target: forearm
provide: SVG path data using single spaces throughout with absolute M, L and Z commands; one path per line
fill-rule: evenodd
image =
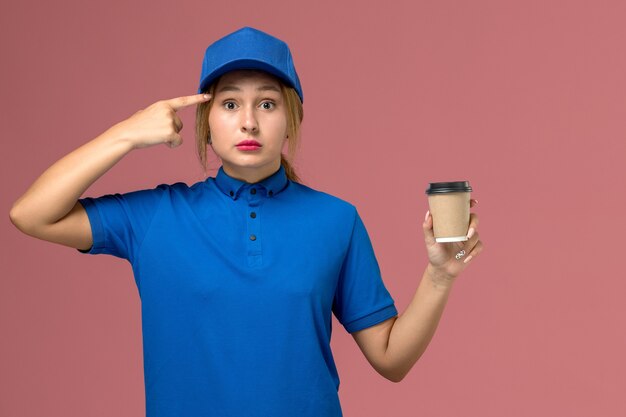
M 94 139 L 79 147 L 56 162 L 44 172 L 13 205 L 11 212 L 11 217 L 15 223 L 25 228 L 31 228 L 54 223 L 69 213 L 85 190 L 94 182 L 128 153 L 132 150 L 132 144 L 123 138 L 122 133 L 115 125 Z
M 396 320 L 390 332 L 386 354 L 386 359 L 390 369 L 394 370 L 394 380 L 401 380 L 410 370 L 426 349 L 434 334 L 443 312 L 452 287 L 452 282 L 438 276 L 429 264 L 424 273 L 420 283 L 413 299 L 407 308 Z

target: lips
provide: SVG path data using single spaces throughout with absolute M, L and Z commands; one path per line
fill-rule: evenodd
M 262 146 L 260 143 L 254 140 L 245 140 L 240 142 L 235 146 L 258 146 L 258 147 Z

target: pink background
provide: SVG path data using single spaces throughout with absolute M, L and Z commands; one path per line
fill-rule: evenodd
M 296 165 L 306 184 L 354 203 L 359 209 L 372 240 L 386 284 L 402 313 L 412 298 L 427 262 L 421 224 L 428 205 L 424 190 L 433 181 L 469 180 L 474 189 L 484 250 L 458 279 L 435 337 L 424 355 L 401 384 L 390 383 L 373 370 L 350 336 L 333 317 L 333 349 L 341 380 L 340 396 L 345 416 L 626 416 L 623 394 L 626 383 L 625 281 L 623 248 L 625 191 L 626 3 L 619 1 L 517 1 L 298 2 L 294 1 L 180 2 L 52 2 L 40 1 L 3 3 L 0 20 L 3 149 L 0 167 L 2 183 L 0 314 L 0 416 L 139 416 L 144 414 L 140 302 L 128 262 L 105 255 L 93 256 L 21 234 L 9 221 L 10 205 L 55 161 L 153 101 L 196 93 L 203 53 L 210 42 L 247 24 L 285 39 L 292 49 L 305 94 L 302 146 Z M 181 110 L 184 143 L 180 148 L 154 147 L 131 153 L 89 188 L 84 196 L 151 188 L 161 182 L 193 184 L 204 179 L 193 149 L 194 109 Z

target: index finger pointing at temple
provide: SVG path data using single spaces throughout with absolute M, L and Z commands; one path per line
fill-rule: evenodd
M 211 96 L 207 94 L 195 94 L 197 95 L 185 96 L 179 97 L 166 100 L 164 101 L 176 111 L 180 110 L 182 108 L 193 105 L 201 103 L 210 100 Z

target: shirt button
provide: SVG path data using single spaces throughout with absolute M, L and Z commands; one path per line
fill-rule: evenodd
M 256 240 L 256 236 L 253 234 L 250 235 L 250 240 L 254 241 Z
M 231 197 L 232 195 L 233 197 L 234 193 L 231 189 L 230 194 Z
M 251 212 L 250 215 L 251 218 L 256 218 L 256 214 L 255 212 Z
M 273 196 L 273 192 L 271 189 L 269 192 L 269 196 Z
M 252 193 L 250 194 L 256 194 L 256 189 L 254 188 L 252 188 L 250 192 Z

